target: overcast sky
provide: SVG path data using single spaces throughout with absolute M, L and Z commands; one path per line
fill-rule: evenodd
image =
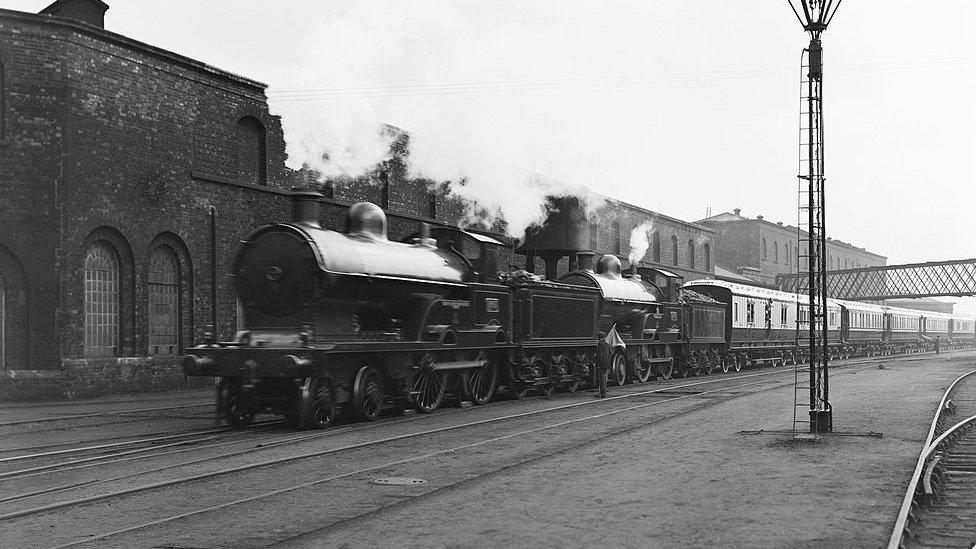
M 109 0 L 107 29 L 267 83 L 272 111 L 284 116 L 292 163 L 319 146 L 359 148 L 357 132 L 372 135 L 372 123 L 385 120 L 422 137 L 416 167 L 438 178 L 465 172 L 486 197 L 525 199 L 517 191 L 531 172 L 589 188 L 688 221 L 740 207 L 743 214 L 794 224 L 797 218 L 797 161 L 800 52 L 808 41 L 785 0 L 528 1 L 409 1 Z M 824 35 L 828 233 L 888 257 L 892 263 L 975 257 L 976 141 L 976 1 L 847 0 Z M 1 7 L 38 12 L 48 1 L 0 0 Z

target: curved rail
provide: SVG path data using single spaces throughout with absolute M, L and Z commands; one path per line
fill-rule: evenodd
M 939 423 L 947 413 L 951 413 L 952 408 L 947 406 L 950 394 L 962 380 L 976 373 L 976 369 L 959 377 L 947 388 L 939 404 L 938 411 L 934 417 L 904 498 L 888 544 L 888 549 L 898 549 L 902 547 L 902 543 L 909 522 L 912 509 L 915 504 L 917 487 L 925 471 L 926 462 L 933 452 L 949 433 L 971 421 L 976 420 L 976 416 L 957 424 L 933 442 L 933 438 Z

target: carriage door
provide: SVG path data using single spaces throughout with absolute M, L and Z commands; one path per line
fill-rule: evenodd
M 765 336 L 767 340 L 770 339 L 771 334 L 772 320 L 772 300 L 767 298 L 765 305 Z
M 892 327 L 892 314 L 885 312 L 887 313 L 883 313 L 883 330 L 882 341 L 886 342 L 890 339 L 891 335 Z
M 850 321 L 851 312 L 847 307 L 842 305 L 840 311 L 841 318 L 840 319 L 840 341 L 845 342 L 849 339 Z

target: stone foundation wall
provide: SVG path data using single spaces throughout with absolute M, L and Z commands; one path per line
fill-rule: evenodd
M 212 387 L 213 378 L 186 378 L 179 367 L 178 357 L 125 357 L 119 358 L 66 359 L 61 360 L 61 370 L 10 370 L 0 371 L 0 402 L 47 400 L 62 400 L 93 397 L 110 394 L 155 393 L 178 389 Z

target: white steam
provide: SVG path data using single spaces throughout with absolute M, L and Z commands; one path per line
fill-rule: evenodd
M 629 261 L 632 265 L 638 263 L 645 256 L 650 245 L 649 236 L 653 229 L 653 223 L 648 221 L 634 228 L 631 233 L 630 238 L 630 250 L 628 256 Z
M 298 68 L 292 80 L 269 92 L 272 107 L 282 115 L 289 165 L 296 168 L 306 164 L 328 177 L 361 175 L 388 156 L 389 140 L 382 130 L 383 122 L 397 126 L 410 134 L 408 175 L 430 179 L 435 185 L 450 182 L 448 191 L 471 204 L 463 222 L 490 225 L 502 215 L 512 236 L 521 237 L 527 225 L 543 220 L 547 195 L 577 195 L 590 210 L 603 200 L 591 200 L 585 187 L 559 182 L 559 177 L 594 186 L 593 170 L 606 162 L 592 151 L 578 149 L 579 130 L 573 110 L 579 105 L 554 102 L 550 90 L 520 89 L 519 79 L 532 77 L 511 72 L 525 52 L 523 41 L 534 32 L 529 21 L 548 21 L 546 13 L 530 14 L 535 8 L 527 6 L 507 16 L 518 22 L 487 26 L 483 18 L 495 8 L 438 0 L 403 2 L 379 0 L 351 4 L 339 15 L 323 16 L 301 42 L 310 48 L 295 60 Z M 535 60 L 556 73 L 574 68 L 553 66 L 550 58 Z M 500 89 L 491 81 L 514 81 Z

